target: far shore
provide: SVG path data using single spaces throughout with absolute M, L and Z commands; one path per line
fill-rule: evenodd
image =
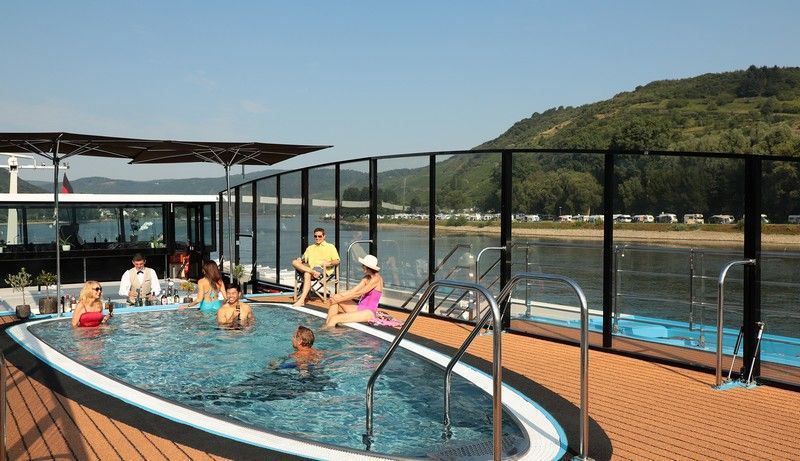
M 662 246 L 666 244 L 683 247 L 694 246 L 699 244 L 710 247 L 724 247 L 729 248 L 743 245 L 744 236 L 743 232 L 723 232 L 696 230 L 686 230 L 682 231 L 668 230 L 651 231 L 646 230 L 614 229 L 614 241 L 644 243 Z M 597 241 L 603 241 L 603 228 L 579 228 L 565 229 L 543 228 L 512 228 L 512 237 L 531 237 L 551 239 Z M 762 234 L 762 248 L 772 250 L 785 249 L 800 250 L 800 235 L 774 234 Z M 500 234 L 500 226 L 436 226 L 436 232 L 449 233 L 476 234 Z M 427 227 L 406 223 L 378 223 L 382 227 Z

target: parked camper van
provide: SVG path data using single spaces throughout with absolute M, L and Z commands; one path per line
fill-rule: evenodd
M 693 214 L 685 214 L 683 218 L 683 222 L 686 224 L 703 224 L 704 222 L 704 218 L 703 214 L 695 213 L 691 213 Z
M 791 224 L 800 224 L 800 215 L 789 215 L 788 218 L 788 223 Z
M 632 219 L 630 215 L 624 214 L 618 214 L 613 216 L 614 217 L 614 221 L 620 223 L 628 223 L 632 222 Z
M 637 223 L 651 223 L 655 222 L 654 216 L 652 215 L 634 215 L 632 218 L 632 222 Z
M 709 223 L 714 224 L 732 224 L 735 222 L 735 218 L 731 215 L 714 215 L 709 218 Z
M 663 213 L 661 214 L 656 217 L 656 222 L 661 223 L 677 223 L 678 219 L 676 215 L 672 213 Z

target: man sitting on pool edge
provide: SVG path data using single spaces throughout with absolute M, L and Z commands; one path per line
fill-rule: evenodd
M 236 283 L 227 287 L 226 291 L 225 302 L 217 312 L 217 325 L 233 329 L 240 328 L 253 324 L 255 321 L 251 307 L 246 303 L 240 302 L 240 288 Z
M 301 258 L 296 259 L 292 262 L 293 268 L 303 275 L 303 283 L 301 293 L 299 297 L 293 306 L 298 307 L 303 306 L 311 286 L 311 278 L 317 279 L 322 276 L 324 270 L 328 275 L 332 274 L 334 269 L 340 262 L 339 254 L 334 245 L 325 241 L 326 233 L 324 229 L 318 227 L 314 229 L 313 235 L 315 243 L 309 245 Z

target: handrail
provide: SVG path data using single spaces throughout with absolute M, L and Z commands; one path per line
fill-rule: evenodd
M 476 258 L 475 265 L 475 272 L 474 276 L 475 278 L 475 282 L 478 283 L 482 277 L 479 277 L 479 266 L 480 260 L 484 252 L 491 250 L 500 251 L 504 251 L 508 248 L 505 246 L 490 246 L 482 249 L 478 254 Z M 502 257 L 502 252 L 501 255 Z
M 717 333 L 716 356 L 716 371 L 715 375 L 716 385 L 718 388 L 722 383 L 722 367 L 723 325 L 724 286 L 726 276 L 730 268 L 736 265 L 756 265 L 756 259 L 743 260 L 733 261 L 727 264 L 721 271 L 718 280 L 718 295 L 717 318 Z
M 6 448 L 5 443 L 6 433 L 6 377 L 5 360 L 3 352 L 0 350 L 0 460 L 6 460 Z
M 349 290 L 350 286 L 350 269 L 351 251 L 352 247 L 356 244 L 365 243 L 373 243 L 373 240 L 369 239 L 365 240 L 356 240 L 349 244 L 346 254 L 347 254 L 346 267 L 346 274 L 345 281 L 346 289 Z
M 444 286 L 479 292 L 485 297 L 490 306 L 494 324 L 499 326 L 501 319 L 500 310 L 496 300 L 487 289 L 475 283 L 447 280 L 439 280 L 431 283 L 427 288 L 406 320 L 404 325 L 393 341 L 380 363 L 369 379 L 366 392 L 366 433 L 361 437 L 368 451 L 373 443 L 373 391 L 376 380 L 408 331 L 424 305 L 438 287 Z M 497 461 L 501 460 L 502 450 L 502 404 L 501 397 L 502 393 L 501 336 L 501 328 L 493 328 L 493 357 L 492 364 L 493 386 L 493 458 Z M 473 330 L 469 338 L 472 338 L 480 331 L 481 321 Z M 446 395 L 449 403 L 449 381 L 446 379 Z M 445 414 L 449 421 L 449 411 Z M 488 312 L 483 321 L 488 319 Z M 466 345 L 461 347 L 466 350 Z
M 464 247 L 469 248 L 472 246 L 469 244 L 465 244 L 461 243 L 455 245 L 450 251 L 442 260 L 433 270 L 432 273 L 436 274 L 441 268 L 453 255 L 458 249 Z M 400 307 L 403 308 L 416 296 L 418 292 L 428 284 L 428 280 L 425 280 L 417 287 L 411 295 Z
M 579 299 L 581 327 L 580 336 L 580 368 L 580 401 L 580 455 L 572 459 L 591 460 L 588 456 L 589 446 L 588 389 L 588 333 L 589 315 L 588 306 L 585 294 L 576 281 L 565 276 L 535 272 L 527 272 L 514 275 L 509 281 L 498 296 L 497 300 L 501 305 L 505 303 L 504 299 L 510 300 L 511 293 L 516 284 L 523 280 L 544 280 L 564 283 L 572 288 Z M 450 375 L 446 374 L 446 380 Z

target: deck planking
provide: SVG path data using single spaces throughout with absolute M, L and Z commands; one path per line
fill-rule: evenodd
M 712 389 L 714 374 L 592 349 L 590 353 L 590 416 L 602 429 L 610 441 L 612 460 L 717 459 L 721 460 L 800 459 L 800 453 L 795 440 L 800 431 L 800 392 L 770 386 L 722 391 Z M 8 415 L 6 433 L 7 459 L 119 460 L 203 460 L 246 459 L 236 456 L 224 456 L 174 441 L 151 430 L 144 430 L 84 405 L 30 377 L 7 361 Z M 575 406 L 579 404 L 579 347 L 530 336 L 503 334 L 503 363 L 505 376 L 520 375 L 550 390 Z M 468 326 L 428 317 L 419 317 L 409 333 L 450 348 L 457 348 L 469 333 Z M 477 359 L 492 360 L 491 336 L 477 338 L 468 351 Z M 593 454 L 590 438 L 590 454 L 598 459 L 609 458 L 607 453 Z M 403 312 L 393 312 L 398 319 L 406 318 Z M 3 324 L 11 321 L 12 317 L 0 317 Z M 269 298 L 276 302 L 287 300 L 280 298 Z

